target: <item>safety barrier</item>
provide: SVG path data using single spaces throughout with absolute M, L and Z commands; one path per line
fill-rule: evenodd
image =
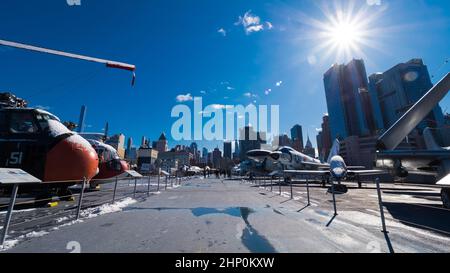
M 81 181 L 58 181 L 58 183 L 75 183 L 80 184 L 81 188 L 79 193 L 58 196 L 60 202 L 69 198 L 74 198 L 70 202 L 74 201 L 78 198 L 75 206 L 59 209 L 55 207 L 44 208 L 38 207 L 40 211 L 54 210 L 54 213 L 41 213 L 45 215 L 35 217 L 29 220 L 12 223 L 13 209 L 19 206 L 33 206 L 39 204 L 51 203 L 53 197 L 29 200 L 21 202 L 16 202 L 18 191 L 21 183 L 14 184 L 8 204 L 0 205 L 0 209 L 8 208 L 4 220 L 2 234 L 0 240 L 0 246 L 4 245 L 10 227 L 28 224 L 33 221 L 42 221 L 48 218 L 55 218 L 58 216 L 63 216 L 72 215 L 71 211 L 76 210 L 72 217 L 76 220 L 80 219 L 82 209 L 98 206 L 109 203 L 113 204 L 119 200 L 132 195 L 135 199 L 139 193 L 149 196 L 153 192 L 159 192 L 162 187 L 162 183 L 164 183 L 164 189 L 172 188 L 177 185 L 181 185 L 183 181 L 191 179 L 193 177 L 183 177 L 176 174 L 174 175 L 165 175 L 164 178 L 160 175 L 136 177 L 129 177 L 109 179 L 99 179 L 88 181 L 85 179 Z M 101 187 L 105 186 L 105 189 L 91 191 L 87 186 L 89 183 L 101 185 Z M 145 187 L 144 191 L 139 189 Z M 89 197 L 89 201 L 85 199 Z
M 280 197 L 282 193 L 281 186 L 282 186 L 281 179 L 285 176 L 267 176 L 263 175 L 259 177 L 254 177 L 253 179 L 249 179 L 250 183 L 254 184 L 267 190 L 266 183 L 267 180 L 270 180 L 270 191 L 273 192 L 273 185 L 274 177 L 278 177 L 277 183 L 279 187 L 279 193 Z M 385 219 L 383 202 L 381 190 L 380 185 L 380 180 L 377 176 L 374 182 L 376 186 L 378 203 L 380 212 L 380 216 L 382 231 L 384 233 L 388 233 L 386 226 Z M 338 215 L 335 192 L 335 184 L 333 180 L 334 179 L 330 179 L 331 187 L 330 185 L 330 190 L 332 194 L 333 207 L 334 217 Z M 307 202 L 306 207 L 308 207 L 311 205 L 310 198 L 310 175 L 298 175 L 304 178 L 306 187 Z M 293 187 L 293 181 L 291 180 L 288 182 L 290 190 L 290 200 L 294 200 Z

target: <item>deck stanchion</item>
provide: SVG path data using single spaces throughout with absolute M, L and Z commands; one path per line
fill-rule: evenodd
M 292 178 L 290 181 L 290 199 L 293 199 L 293 191 L 292 182 Z
M 79 220 L 80 214 L 82 203 L 83 198 L 86 185 L 86 178 L 83 178 L 82 186 L 78 202 L 78 205 L 76 213 L 76 220 Z
M 151 181 L 151 177 L 149 172 L 148 177 L 148 182 L 147 195 L 150 195 L 150 191 Z
M 137 178 L 135 178 L 134 181 L 135 181 L 134 186 L 133 198 L 137 197 L 136 196 L 137 181 Z
M 377 189 L 378 199 L 380 211 L 382 226 L 382 232 L 387 233 L 386 227 L 385 220 L 384 212 L 382 199 L 380 185 L 380 179 L 377 177 L 375 180 Z
M 270 190 L 272 193 L 273 189 L 273 178 L 271 175 L 270 180 Z
M 118 176 L 116 176 L 114 188 L 113 195 L 112 203 L 115 203 L 116 192 L 117 190 L 118 180 Z
M 281 177 L 280 175 L 278 179 L 279 191 L 279 195 L 281 195 Z
M 171 174 L 167 175 L 166 174 L 165 183 L 165 190 L 167 190 L 168 178 L 170 175 Z
M 161 169 L 160 167 L 158 170 L 157 188 L 157 193 L 159 191 L 160 183 Z
M 307 205 L 310 206 L 310 199 L 309 184 L 309 179 L 307 176 L 306 180 L 307 194 L 307 203 L 308 201 Z
M 334 181 L 335 180 L 331 179 L 331 188 L 333 199 L 334 212 L 334 216 L 338 215 L 337 212 L 336 201 L 335 196 Z
M 9 227 L 11 218 L 17 195 L 19 185 L 18 184 L 14 184 L 9 204 L 8 209 L 6 216 L 1 239 L 0 244 L 1 245 L 3 246 L 6 239 L 7 234 Z

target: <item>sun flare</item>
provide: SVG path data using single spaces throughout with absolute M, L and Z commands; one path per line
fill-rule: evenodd
M 355 58 L 361 58 L 370 62 L 369 58 L 366 54 L 369 50 L 384 51 L 383 44 L 380 43 L 380 37 L 384 37 L 388 31 L 382 28 L 380 20 L 384 13 L 385 9 L 377 7 L 367 7 L 354 1 L 347 1 L 348 5 L 342 4 L 320 4 L 319 8 L 322 14 L 314 17 L 299 10 L 296 14 L 298 21 L 303 27 L 299 30 L 299 34 L 297 39 L 301 44 L 306 40 L 310 42 L 311 49 L 306 58 L 311 65 L 315 65 L 316 63 L 345 62 Z
M 332 43 L 337 46 L 343 48 L 350 47 L 354 47 L 358 42 L 358 38 L 360 37 L 360 33 L 357 27 L 358 26 L 352 25 L 354 24 L 344 22 L 340 22 L 332 27 L 330 30 L 330 36 L 332 40 Z

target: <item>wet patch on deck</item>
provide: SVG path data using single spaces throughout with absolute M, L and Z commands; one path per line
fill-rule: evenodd
M 244 221 L 245 225 L 240 238 L 242 242 L 249 251 L 256 253 L 272 253 L 277 252 L 276 250 L 265 236 L 259 233 L 251 224 L 248 219 L 249 215 L 257 211 L 247 207 L 230 207 L 222 209 L 208 207 L 186 208 L 179 208 L 161 207 L 159 208 L 147 208 L 150 209 L 159 211 L 172 210 L 190 210 L 192 214 L 196 217 L 201 217 L 206 215 L 223 214 L 234 217 L 239 217 Z M 280 211 L 273 209 L 273 212 L 278 214 L 283 215 Z M 208 221 L 208 225 L 212 224 L 212 222 Z

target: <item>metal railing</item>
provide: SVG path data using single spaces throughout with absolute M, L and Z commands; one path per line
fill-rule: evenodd
M 279 195 L 282 196 L 282 189 L 281 191 L 282 183 L 281 179 L 285 176 L 266 176 L 262 175 L 262 176 L 252 178 L 247 180 L 252 184 L 254 184 L 267 190 L 267 180 L 270 180 L 270 191 L 273 192 L 273 181 L 276 181 L 279 187 Z M 377 176 L 373 182 L 375 183 L 377 192 L 377 199 L 380 212 L 380 216 L 382 231 L 384 234 L 388 233 L 386 226 L 381 188 L 380 187 L 380 180 Z M 338 215 L 336 200 L 336 196 L 335 185 L 333 179 L 329 179 L 331 184 L 330 189 L 332 195 L 333 211 L 333 218 Z M 304 178 L 304 183 L 306 187 L 307 202 L 306 207 L 308 207 L 311 205 L 310 198 L 310 185 L 311 175 L 298 175 Z M 292 179 L 287 182 L 289 187 L 290 193 L 290 200 L 294 199 L 293 187 L 293 183 Z M 279 179 L 274 180 L 277 177 Z
M 66 195 L 62 195 L 29 200 L 25 197 L 25 201 L 17 202 L 18 191 L 21 184 L 14 184 L 8 204 L 0 204 L 0 210 L 7 208 L 7 212 L 4 218 L 2 234 L 0 238 L 0 246 L 3 246 L 8 235 L 9 227 L 16 226 L 29 225 L 34 221 L 44 221 L 48 218 L 53 221 L 59 216 L 68 216 L 76 220 L 80 219 L 82 210 L 88 208 L 108 204 L 112 204 L 127 197 L 137 198 L 139 194 L 146 197 L 150 196 L 152 192 L 159 192 L 164 186 L 164 191 L 180 184 L 184 181 L 191 179 L 193 177 L 182 177 L 177 174 L 175 175 L 158 175 L 138 177 L 130 177 L 107 179 L 99 179 L 88 181 L 84 178 L 83 181 L 58 181 L 58 183 L 76 183 L 82 188 L 78 189 L 76 185 L 70 187 L 73 193 Z M 13 221 L 13 213 L 17 207 L 32 207 L 34 211 L 24 214 L 32 219 L 14 219 L 17 221 Z M 45 207 L 39 206 L 42 204 L 51 204 L 56 196 L 59 202 L 68 202 L 69 206 L 61 207 L 55 207 L 49 206 Z M 87 187 L 89 183 L 96 185 L 100 185 L 100 190 Z M 18 213 L 18 218 L 23 218 L 26 216 L 20 217 Z

